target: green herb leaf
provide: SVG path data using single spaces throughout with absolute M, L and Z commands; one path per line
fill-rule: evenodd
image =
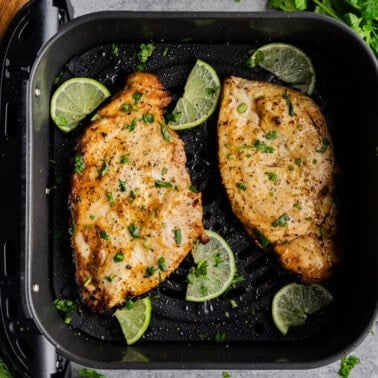
M 238 187 L 239 192 L 242 191 L 246 191 L 247 189 L 246 185 L 244 183 L 240 182 L 239 181 L 236 185 L 237 189 Z
M 167 172 L 168 174 L 168 168 L 167 167 L 163 167 L 161 171 L 162 176 L 164 176 Z
M 196 268 L 194 273 L 197 278 L 202 277 L 207 278 L 207 274 L 208 262 L 205 260 L 200 260 L 197 264 Z
M 198 189 L 192 184 L 189 185 L 189 190 L 194 193 L 199 193 Z
M 130 154 L 124 154 L 126 155 L 122 155 L 120 158 L 120 164 L 130 163 Z
M 181 244 L 182 242 L 182 234 L 181 229 L 177 228 L 175 228 L 174 231 L 174 236 L 176 244 Z
M 85 163 L 83 155 L 79 154 L 76 154 L 74 158 L 74 167 L 75 173 L 79 173 L 80 174 L 84 171 L 85 167 Z
M 122 105 L 121 110 L 128 113 L 131 112 L 132 108 L 132 105 L 128 103 L 126 103 Z
M 217 333 L 215 336 L 215 341 L 219 343 L 221 343 L 225 341 L 227 337 L 226 334 L 227 333 Z
M 143 93 L 139 92 L 135 92 L 134 94 L 133 92 L 132 98 L 134 99 L 134 103 L 135 105 L 139 104 L 140 101 L 143 96 Z
M 268 179 L 273 182 L 276 183 L 278 179 L 278 177 L 276 173 L 272 172 L 265 172 L 265 175 L 267 175 Z
M 258 140 L 256 140 L 253 146 L 255 148 L 260 151 L 264 153 L 272 153 L 276 150 L 272 147 L 267 145 L 263 142 L 261 142 Z
M 120 55 L 119 54 L 119 48 L 117 44 L 113 43 L 111 46 L 111 53 L 116 56 Z
M 271 130 L 273 131 L 269 131 L 265 136 L 266 139 L 270 140 L 277 139 L 278 135 L 277 131 L 275 130 Z
M 58 298 L 53 301 L 54 306 L 60 311 L 67 313 L 70 313 L 76 310 L 77 308 L 77 306 L 75 302 L 69 299 L 58 299 Z
M 105 160 L 103 165 L 99 172 L 101 177 L 102 177 L 108 173 L 110 168 L 109 161 L 107 160 Z
M 166 269 L 166 265 L 165 258 L 164 257 L 160 257 L 158 260 L 158 266 L 161 271 L 166 271 L 167 267 Z
M 111 275 L 109 275 L 104 278 L 109 282 L 112 282 L 116 277 L 118 275 L 113 274 Z
M 153 266 L 149 267 L 147 267 L 146 270 L 145 277 L 148 278 L 152 276 L 157 270 L 157 268 Z
M 125 307 L 129 310 L 131 310 L 133 308 L 134 304 L 134 302 L 128 299 L 125 301 Z
M 294 207 L 299 210 L 302 210 L 302 207 L 299 201 L 296 201 L 298 202 L 294 203 L 293 207 Z
M 341 362 L 341 366 L 339 371 L 338 372 L 339 375 L 344 378 L 348 378 L 352 369 L 357 365 L 360 363 L 360 359 L 357 357 L 353 355 L 348 356 L 342 357 Z
M 231 374 L 229 372 L 225 371 L 223 371 L 222 374 L 222 378 L 231 378 Z M 226 315 L 226 317 L 230 317 L 228 316 Z
M 134 238 L 138 238 L 140 235 L 140 229 L 135 223 L 131 223 L 128 227 L 129 232 L 132 237 Z
M 282 226 L 281 227 L 287 226 L 287 222 L 291 219 L 290 218 L 287 213 L 284 213 L 276 220 L 270 224 L 274 227 Z
M 288 94 L 287 89 L 286 87 L 282 95 L 282 96 L 286 101 L 288 107 L 288 111 L 290 116 L 295 116 L 294 108 L 291 100 L 291 96 Z
M 155 180 L 155 187 L 164 188 L 168 188 L 169 186 L 169 188 L 173 187 L 173 184 L 171 182 L 159 180 Z
M 304 163 L 302 159 L 298 158 L 296 158 L 295 161 L 294 161 L 297 166 L 300 166 Z
M 236 300 L 232 299 L 233 300 L 230 300 L 232 310 L 233 309 L 238 308 L 238 302 L 237 304 Z
M 143 114 L 142 118 L 145 123 L 153 123 L 154 121 L 154 115 L 152 114 L 146 113 L 148 114 Z
M 172 113 L 168 113 L 166 116 L 167 121 L 170 122 L 175 122 L 175 123 L 179 122 L 182 116 L 182 112 L 176 112 Z
M 124 129 L 126 129 L 130 132 L 134 131 L 136 128 L 138 124 L 138 122 L 136 118 L 134 118 L 130 124 L 124 126 Z
M 161 132 L 164 139 L 169 142 L 172 142 L 172 137 L 170 133 L 169 132 L 168 126 L 166 124 L 164 120 L 162 120 L 161 127 Z
M 223 260 L 220 253 L 216 253 L 214 256 L 214 267 L 218 267 L 219 265 L 223 263 Z
M 103 230 L 101 230 L 100 233 L 100 237 L 105 240 L 109 240 L 110 236 L 109 238 L 109 234 L 107 234 L 107 232 Z
M 114 200 L 113 193 L 111 192 L 107 192 L 107 197 L 108 201 L 112 207 L 113 205 L 114 207 Z
M 321 153 L 322 153 L 322 154 L 326 152 L 330 143 L 328 139 L 324 137 L 322 137 L 322 146 L 318 149 L 316 149 L 316 152 Z
M 237 108 L 237 112 L 240 114 L 242 114 L 246 112 L 248 107 L 246 103 L 241 103 Z
M 263 233 L 263 232 L 256 228 L 254 230 L 254 234 L 257 239 L 263 248 L 267 248 L 270 244 L 269 240 L 267 238 Z
M 137 54 L 137 56 L 140 62 L 142 63 L 146 63 L 149 59 L 154 51 L 156 46 L 152 43 L 147 43 L 149 44 L 140 44 L 139 48 L 140 50 Z
M 126 190 L 126 181 L 119 180 L 119 188 L 121 192 L 125 192 Z
M 119 252 L 115 254 L 114 258 L 113 258 L 115 262 L 120 262 L 124 261 L 124 256 L 122 252 Z

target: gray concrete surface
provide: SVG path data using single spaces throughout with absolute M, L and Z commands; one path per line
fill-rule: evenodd
M 242 0 L 238 1 L 232 0 L 154 0 L 71 0 L 74 10 L 74 18 L 86 14 L 106 10 L 151 11 L 194 11 L 198 12 L 207 11 L 259 11 L 266 10 L 267 0 Z M 378 326 L 377 322 L 363 342 L 352 353 L 360 358 L 361 363 L 352 370 L 351 378 L 378 378 Z M 307 370 L 275 371 L 271 370 L 261 371 L 228 370 L 233 378 L 266 377 L 273 378 L 277 377 L 284 378 L 314 378 L 337 377 L 340 364 L 340 360 L 329 365 L 317 369 Z M 199 371 L 181 370 L 160 370 L 116 371 L 112 370 L 105 371 L 97 370 L 110 378 L 119 378 L 123 377 L 132 378 L 177 378 L 218 378 L 222 377 L 222 371 L 214 370 Z M 73 378 L 78 377 L 81 366 L 73 363 Z

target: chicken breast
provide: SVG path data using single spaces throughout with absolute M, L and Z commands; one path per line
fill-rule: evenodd
M 186 166 L 186 157 L 183 143 L 175 132 L 167 128 L 163 120 L 164 108 L 170 103 L 170 96 L 156 76 L 148 73 L 135 73 L 128 77 L 125 88 L 98 112 L 96 120 L 89 125 L 79 143 L 75 163 L 70 200 L 74 228 L 72 239 L 76 268 L 76 277 L 84 299 L 94 311 L 102 312 L 122 304 L 127 297 L 137 296 L 147 292 L 156 286 L 172 272 L 189 252 L 197 239 L 207 241 L 202 220 L 201 194 L 191 190 L 192 186 Z
M 276 252 L 283 267 L 300 275 L 302 281 L 306 283 L 320 282 L 327 278 L 338 260 L 336 240 L 336 207 L 333 199 L 335 162 L 331 140 L 324 117 L 315 103 L 308 97 L 294 90 L 266 82 L 250 81 L 236 77 L 229 77 L 224 83 L 218 126 L 219 160 L 222 179 L 235 214 L 244 225 L 248 233 L 264 248 L 270 247 Z

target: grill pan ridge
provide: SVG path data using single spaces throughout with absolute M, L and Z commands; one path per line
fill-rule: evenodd
M 376 274 L 377 260 L 371 255 L 371 264 L 364 269 L 366 276 L 359 275 L 358 289 L 348 285 L 347 277 L 353 269 L 353 253 L 345 256 L 343 265 L 328 285 L 335 298 L 335 303 L 283 338 L 275 328 L 270 315 L 270 305 L 273 294 L 286 283 L 295 281 L 296 277 L 281 268 L 274 257 L 256 247 L 232 212 L 218 172 L 216 141 L 216 113 L 203 126 L 179 133 L 184 141 L 188 160 L 187 164 L 193 183 L 203 194 L 205 227 L 223 234 L 236 254 L 238 271 L 245 279 L 221 298 L 204 304 L 194 304 L 185 301 L 186 274 L 193 263 L 189 255 L 172 275 L 153 292 L 153 316 L 150 328 L 140 343 L 127 349 L 115 318 L 92 314 L 79 300 L 79 293 L 74 280 L 74 270 L 68 232 L 70 227 L 67 200 L 74 149 L 83 127 L 65 136 L 51 125 L 48 114 L 48 102 L 54 87 L 54 78 L 61 74 L 61 81 L 73 76 L 92 77 L 104 83 L 114 93 L 123 86 L 125 76 L 135 70 L 135 56 L 140 42 L 154 41 L 157 47 L 149 63 L 149 71 L 156 72 L 173 96 L 172 104 L 181 95 L 186 78 L 197 57 L 212 64 L 222 79 L 230 75 L 237 75 L 251 79 L 274 81 L 274 77 L 263 70 L 251 70 L 245 67 L 244 60 L 250 50 L 272 40 L 292 43 L 304 49 L 313 60 L 318 76 L 317 92 L 314 97 L 326 116 L 335 144 L 336 154 L 344 175 L 340 188 L 341 215 L 340 226 L 343 249 L 348 252 L 361 247 L 369 258 L 368 246 L 373 245 L 375 223 L 369 223 L 368 238 L 362 245 L 353 232 L 363 232 L 363 225 L 351 226 L 347 220 L 350 213 L 371 218 L 376 206 L 358 208 L 353 202 L 353 194 L 367 200 L 372 197 L 372 185 L 376 185 L 376 178 L 368 175 L 364 184 L 372 177 L 370 187 L 353 182 L 347 190 L 345 184 L 354 174 L 344 167 L 351 166 L 351 157 L 345 154 L 346 146 L 353 146 L 353 138 L 340 128 L 340 122 L 350 128 L 357 119 L 358 112 L 346 115 L 342 110 L 353 102 L 351 96 L 339 97 L 338 91 L 361 90 L 360 78 L 351 78 L 346 85 L 343 75 L 335 71 L 341 60 L 322 27 L 328 28 L 348 41 L 351 36 L 337 24 L 319 17 L 294 15 L 288 18 L 265 14 L 205 15 L 132 14 L 125 12 L 107 13 L 83 17 L 70 24 L 44 48 L 33 70 L 29 95 L 29 115 L 31 123 L 28 130 L 29 152 L 29 185 L 28 281 L 29 288 L 37 281 L 41 288 L 39 293 L 28 292 L 29 305 L 39 327 L 68 358 L 88 365 L 105 368 L 166 367 L 217 367 L 264 368 L 313 367 L 327 362 L 358 341 L 374 317 L 377 292 L 368 279 Z M 364 289 L 372 290 L 370 300 L 360 300 L 367 310 L 360 317 L 360 327 L 347 336 L 343 335 L 341 322 L 347 325 L 354 317 L 346 314 L 348 292 Z M 66 326 L 52 304 L 55 297 L 74 298 L 80 305 L 72 320 L 71 328 Z M 373 57 L 353 38 L 351 45 L 371 67 Z M 367 137 L 374 153 L 376 136 L 369 128 L 360 132 Z M 310 23 L 323 38 L 309 43 Z M 47 227 L 48 234 L 35 236 L 36 221 Z M 357 148 L 361 160 L 372 164 L 369 152 Z M 214 342 L 217 333 L 226 333 L 226 342 L 221 344 Z M 364 74 L 377 80 L 376 65 Z M 367 124 L 374 116 L 372 103 L 365 117 Z M 112 43 L 118 43 L 120 55 L 112 55 Z M 175 38 L 169 37 L 168 26 L 178 32 Z M 376 96 L 377 88 L 367 87 L 368 94 Z M 72 38 L 79 35 L 83 39 L 72 44 Z M 237 300 L 238 308 L 232 308 L 231 299 Z M 36 97 L 34 92 L 37 87 L 42 95 Z M 360 170 L 368 174 L 366 163 Z M 167 57 L 161 52 L 168 47 Z M 353 67 L 346 65 L 345 74 Z M 97 37 L 106 29 L 106 36 Z

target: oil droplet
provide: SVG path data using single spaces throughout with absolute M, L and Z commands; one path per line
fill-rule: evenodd
M 37 284 L 33 284 L 32 289 L 32 291 L 37 293 L 38 291 L 39 293 L 39 285 Z
M 41 92 L 39 88 L 35 88 L 35 96 L 38 97 L 40 96 Z

